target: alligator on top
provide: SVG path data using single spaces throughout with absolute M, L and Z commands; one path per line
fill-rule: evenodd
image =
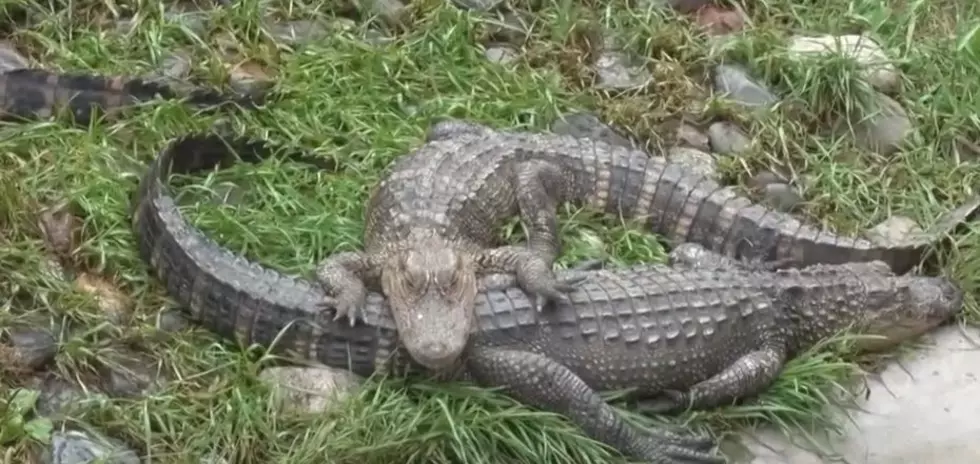
M 75 73 L 58 73 L 41 69 L 19 69 L 0 73 L 0 119 L 7 120 L 25 119 L 29 120 L 46 119 L 67 111 L 77 125 L 88 125 L 96 114 L 102 114 L 109 118 L 116 116 L 121 110 L 138 102 L 149 101 L 155 98 L 171 99 L 184 98 L 188 104 L 204 107 L 215 107 L 228 104 L 236 104 L 249 109 L 261 103 L 255 96 L 231 95 L 208 89 L 195 89 L 182 95 L 167 85 L 131 77 L 108 77 Z
M 950 213 L 923 237 L 889 247 L 862 239 L 846 237 L 804 224 L 794 217 L 759 205 L 701 174 L 630 148 L 562 135 L 497 130 L 475 123 L 449 119 L 432 126 L 425 144 L 395 161 L 372 193 L 365 214 L 364 251 L 339 253 L 324 259 L 316 274 L 328 295 L 325 305 L 336 309 L 335 317 L 356 318 L 368 290 L 380 291 L 388 298 L 403 344 L 416 361 L 432 369 L 450 368 L 460 357 L 474 324 L 473 301 L 481 287 L 479 275 L 490 273 L 510 273 L 525 291 L 552 301 L 562 301 L 575 282 L 560 282 L 554 275 L 551 266 L 560 252 L 556 208 L 566 202 L 589 205 L 610 214 L 628 218 L 645 218 L 650 229 L 676 245 L 690 241 L 728 257 L 789 267 L 881 260 L 901 274 L 918 264 L 932 244 L 980 208 L 980 197 Z M 498 232 L 504 221 L 518 214 L 528 230 L 527 246 L 505 246 Z

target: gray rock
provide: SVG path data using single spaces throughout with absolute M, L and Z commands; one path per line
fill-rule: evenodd
M 183 331 L 190 327 L 190 322 L 181 311 L 169 309 L 160 313 L 157 318 L 156 325 L 157 329 L 169 333 L 173 333 Z
M 673 147 L 668 152 L 667 157 L 668 161 L 685 166 L 698 173 L 707 177 L 714 177 L 716 173 L 717 167 L 716 161 L 712 155 L 696 149 L 685 147 Z
M 100 372 L 106 393 L 111 396 L 129 398 L 144 396 L 160 390 L 165 386 L 166 380 L 157 370 L 157 362 L 148 356 L 121 347 L 107 351 L 101 358 Z
M 65 416 L 87 401 L 99 401 L 106 398 L 101 392 L 93 391 L 86 392 L 75 384 L 57 377 L 52 374 L 47 374 L 41 379 L 36 387 L 40 393 L 35 408 L 38 415 L 48 417 Z
M 695 127 L 685 123 L 683 123 L 678 126 L 676 133 L 676 139 L 678 144 L 685 145 L 698 150 L 706 152 L 711 151 L 710 140 L 707 135 L 706 135 Z
M 760 171 L 749 180 L 748 185 L 750 189 L 762 191 L 766 186 L 772 184 L 787 183 L 783 177 L 770 171 Z
M 263 24 L 264 28 L 273 39 L 291 45 L 304 45 L 314 41 L 328 37 L 331 32 L 330 28 L 325 24 L 318 22 L 306 20 L 297 20 L 283 23 L 267 21 Z M 349 21 L 348 27 L 355 27 L 354 22 L 349 20 L 342 20 L 338 19 L 338 29 L 343 29 L 345 25 L 342 21 Z
M 732 462 L 756 464 L 820 464 L 834 462 L 857 464 L 931 464 L 976 462 L 980 452 L 980 441 L 975 439 L 980 432 L 980 379 L 980 350 L 976 350 L 976 340 L 980 339 L 980 331 L 973 327 L 962 327 L 954 324 L 940 328 L 922 338 L 917 345 L 926 345 L 901 354 L 900 359 L 890 363 L 878 374 L 867 377 L 867 395 L 859 395 L 857 407 L 838 418 L 844 434 L 818 432 L 805 437 L 795 433 L 793 441 L 771 428 L 763 428 L 746 435 L 743 442 L 745 456 Z M 817 445 L 823 451 L 814 450 Z
M 901 84 L 901 75 L 898 69 L 881 47 L 873 38 L 863 35 L 825 35 L 812 37 L 800 36 L 793 37 L 788 50 L 800 57 L 830 54 L 835 54 L 853 59 L 862 67 L 862 77 L 881 92 L 892 93 L 898 90 Z
M 0 41 L 0 72 L 5 72 L 20 69 L 25 69 L 30 67 L 30 63 L 24 56 L 17 52 L 16 48 L 10 43 L 6 41 Z
M 487 34 L 493 41 L 519 45 L 523 44 L 527 38 L 529 31 L 528 21 L 523 18 L 520 14 L 510 11 L 496 13 L 496 17 L 483 20 L 486 27 Z
M 758 83 L 751 77 L 747 69 L 738 65 L 720 65 L 715 68 L 713 80 L 715 91 L 722 94 L 726 94 L 726 97 L 743 105 L 753 107 L 768 107 L 778 102 L 778 98 L 765 86 Z
M 616 51 L 605 51 L 597 58 L 594 67 L 598 77 L 596 87 L 605 90 L 624 90 L 641 89 L 653 83 L 653 76 L 646 67 L 633 62 L 633 58 L 625 53 Z
M 489 11 L 497 9 L 505 1 L 501 0 L 453 0 L 453 4 L 462 9 L 474 11 Z
M 763 192 L 766 203 L 776 210 L 789 213 L 797 210 L 804 202 L 802 196 L 790 185 L 783 183 L 771 183 L 763 187 Z
M 499 64 L 505 65 L 513 63 L 518 58 L 518 54 L 513 48 L 508 45 L 502 44 L 490 44 L 485 50 L 484 55 L 492 62 Z
M 314 413 L 321 412 L 328 409 L 344 395 L 349 393 L 361 383 L 363 379 L 349 371 L 340 369 L 313 367 L 294 367 L 288 366 L 267 368 L 260 373 L 260 380 L 270 387 L 280 404 L 286 408 Z
M 868 230 L 864 235 L 872 242 L 882 246 L 889 246 L 907 243 L 914 237 L 924 232 L 918 223 L 914 220 L 908 217 L 898 215 L 890 217 L 881 223 Z
M 884 155 L 888 155 L 897 151 L 912 131 L 912 123 L 903 107 L 896 101 L 884 94 L 877 93 L 871 108 L 863 109 L 864 113 L 853 115 L 851 119 L 851 128 L 857 144 L 861 148 Z
M 179 24 L 195 35 L 200 36 L 204 35 L 210 25 L 211 14 L 207 11 L 199 10 L 186 10 L 184 11 L 171 11 L 165 13 L 165 18 L 169 21 Z
M 166 79 L 177 80 L 181 80 L 185 78 L 190 74 L 192 65 L 190 55 L 184 52 L 177 51 L 169 54 L 161 61 L 159 74 Z
M 747 150 L 751 145 L 751 141 L 742 131 L 739 127 L 732 123 L 724 121 L 720 121 L 710 125 L 708 129 L 708 136 L 710 140 L 712 149 L 716 153 L 725 155 L 734 154 L 738 154 Z
M 104 464 L 140 464 L 140 460 L 136 452 L 128 448 L 120 441 L 109 438 L 91 436 L 85 432 L 77 431 L 58 431 L 52 433 L 50 447 L 42 455 L 41 461 L 46 464 L 86 464 L 97 461 Z
M 563 115 L 560 119 L 553 122 L 551 126 L 552 133 L 567 135 L 580 138 L 588 138 L 605 142 L 614 145 L 635 148 L 635 144 L 628 138 L 615 129 L 603 122 L 596 116 L 589 113 L 580 112 Z
M 12 356 L 4 361 L 14 364 L 20 370 L 36 370 L 54 360 L 59 348 L 57 339 L 49 330 L 37 328 L 15 328 L 7 331 L 6 342 L 12 352 Z
M 366 2 L 356 2 L 366 6 L 365 14 L 370 15 L 375 15 L 382 20 L 384 24 L 390 27 L 397 28 L 404 27 L 409 17 L 410 11 L 406 5 L 399 0 L 371 0 Z

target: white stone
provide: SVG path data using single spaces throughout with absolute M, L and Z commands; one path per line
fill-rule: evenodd
M 790 52 L 800 55 L 811 55 L 831 53 L 836 53 L 853 59 L 861 65 L 863 70 L 862 76 L 875 88 L 883 92 L 892 92 L 898 89 L 900 82 L 900 72 L 878 43 L 870 37 L 863 35 L 825 35 L 816 37 L 798 36 L 793 38 L 789 47 Z

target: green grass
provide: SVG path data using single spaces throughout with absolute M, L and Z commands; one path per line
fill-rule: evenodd
M 761 169 L 781 169 L 808 179 L 806 218 L 854 234 L 894 214 L 905 214 L 927 225 L 943 212 L 980 191 L 979 152 L 964 147 L 980 139 L 980 123 L 974 113 L 980 91 L 980 39 L 975 2 L 889 2 L 854 0 L 752 2 L 750 30 L 725 47 L 712 50 L 685 20 L 661 12 L 632 9 L 618 1 L 600 8 L 587 2 L 545 2 L 533 15 L 521 62 L 505 66 L 489 63 L 474 44 L 488 35 L 489 24 L 433 0 L 416 3 L 411 30 L 386 43 L 371 46 L 359 39 L 363 29 L 342 29 L 308 46 L 294 49 L 278 46 L 258 29 L 260 6 L 253 0 L 215 13 L 210 28 L 199 35 L 161 16 L 158 6 L 81 0 L 62 13 L 48 13 L 32 32 L 18 31 L 12 39 L 49 69 L 131 74 L 150 73 L 168 50 L 183 49 L 193 55 L 193 75 L 213 86 L 226 86 L 229 64 L 245 60 L 271 71 L 281 98 L 259 112 L 200 116 L 174 102 L 147 104 L 116 122 L 78 129 L 60 121 L 0 125 L 0 327 L 39 316 L 70 325 L 53 369 L 59 376 L 89 384 L 117 346 L 129 346 L 153 360 L 170 379 L 166 387 L 144 397 L 84 404 L 67 422 L 91 426 L 122 439 L 156 462 L 192 463 L 217 455 L 232 463 L 305 462 L 502 462 L 615 462 L 615 456 L 554 415 L 530 410 L 500 395 L 469 387 L 377 380 L 325 414 L 281 413 L 257 375 L 269 358 L 221 342 L 201 328 L 162 338 L 152 330 L 157 313 L 170 306 L 161 288 L 137 257 L 127 204 L 144 166 L 169 138 L 226 121 L 239 133 L 268 138 L 342 161 L 343 173 L 325 173 L 286 163 L 245 166 L 182 183 L 181 196 L 188 217 L 222 245 L 284 272 L 307 275 L 324 255 L 359 247 L 364 200 L 387 165 L 419 143 L 427 126 L 436 118 L 461 117 L 500 127 L 543 130 L 563 112 L 585 109 L 627 129 L 653 149 L 670 139 L 667 129 L 679 119 L 700 123 L 728 116 L 750 130 L 756 145 L 749 154 L 722 163 L 725 179 L 742 183 Z M 799 66 L 780 47 L 793 31 L 816 33 L 869 32 L 899 61 L 904 79 L 898 99 L 909 112 L 916 130 L 907 149 L 884 157 L 860 150 L 847 139 L 815 134 L 833 115 L 866 101 L 867 88 L 854 78 L 854 65 L 827 58 Z M 856 367 L 843 349 L 822 349 L 791 363 L 773 388 L 753 403 L 678 416 L 670 422 L 721 435 L 750 423 L 772 423 L 792 433 L 832 429 L 838 423 L 823 409 Z M 618 265 L 662 260 L 665 255 L 656 238 L 633 226 L 571 209 L 563 214 L 564 266 L 586 258 L 606 258 Z M 55 275 L 36 220 L 42 206 L 69 199 L 83 221 L 69 269 L 103 283 L 110 293 L 125 295 L 122 321 L 81 286 Z M 785 105 L 767 114 L 749 113 L 719 101 L 691 105 L 705 71 L 721 59 L 740 58 L 787 97 Z M 642 93 L 612 96 L 590 90 L 591 75 L 581 63 L 605 27 L 624 48 L 647 58 L 658 84 Z M 941 259 L 944 272 L 955 277 L 970 294 L 964 317 L 970 323 L 980 320 L 974 296 L 980 283 L 980 233 L 973 227 Z M 332 13 L 299 3 L 271 2 L 275 17 L 330 19 Z M 39 438 L 25 432 L 7 443 L 2 462 L 20 462 Z M 139 11 L 139 27 L 128 36 L 114 31 L 107 20 L 114 12 Z M 15 423 L 22 413 L 1 407 L 0 425 Z M 4 375 L 4 387 L 17 386 L 20 376 Z M 633 414 L 629 418 L 645 425 L 658 422 Z M 217 42 L 232 46 L 224 61 Z M 519 225 L 504 231 L 519 240 Z M 234 202 L 212 201 L 231 193 Z

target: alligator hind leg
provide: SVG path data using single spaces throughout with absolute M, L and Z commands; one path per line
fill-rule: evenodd
M 626 422 L 591 388 L 568 368 L 542 355 L 524 351 L 478 347 L 473 349 L 467 360 L 467 373 L 478 383 L 486 387 L 501 387 L 514 398 L 530 406 L 559 413 L 569 418 L 592 438 L 617 448 L 620 452 L 649 463 L 671 464 L 688 463 L 723 463 L 724 459 L 708 451 L 713 447 L 713 441 L 708 438 L 676 435 L 665 431 L 647 434 L 638 430 Z
M 664 391 L 662 398 L 640 402 L 642 409 L 647 412 L 658 413 L 676 412 L 685 408 L 702 409 L 715 407 L 761 392 L 775 380 L 783 366 L 786 356 L 785 350 L 775 345 L 751 352 L 740 358 L 730 366 L 708 379 L 698 383 L 685 392 L 673 390 Z

